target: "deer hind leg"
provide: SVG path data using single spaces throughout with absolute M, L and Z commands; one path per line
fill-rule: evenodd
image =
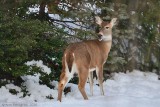
M 58 85 L 58 99 L 61 103 L 62 98 L 62 94 L 64 89 L 66 85 L 69 81 L 69 80 L 72 78 L 68 77 L 69 76 L 65 74 L 67 73 L 62 72 L 61 75 L 61 79 Z
M 102 66 L 100 67 L 96 67 L 96 72 L 98 79 L 101 93 L 101 95 L 104 95 L 103 82 L 103 67 Z
M 89 78 L 90 90 L 92 97 L 93 95 L 93 72 L 89 72 Z
M 80 91 L 82 95 L 85 100 L 88 100 L 87 93 L 86 95 L 85 89 L 85 85 L 88 77 L 89 69 L 83 69 L 85 68 L 79 70 L 79 82 L 78 86 L 79 90 Z

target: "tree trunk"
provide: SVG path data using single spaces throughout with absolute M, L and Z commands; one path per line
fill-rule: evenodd
M 43 21 L 45 17 L 45 13 L 46 1 L 44 0 L 40 3 L 40 7 L 39 10 L 40 8 L 39 13 L 39 18 L 42 22 Z

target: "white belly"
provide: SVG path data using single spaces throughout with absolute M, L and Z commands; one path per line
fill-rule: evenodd
M 93 68 L 89 69 L 89 72 L 92 72 L 96 70 L 96 68 Z

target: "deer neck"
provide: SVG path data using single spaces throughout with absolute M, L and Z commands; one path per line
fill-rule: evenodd
M 109 42 L 112 41 L 112 35 L 107 35 L 109 36 L 104 36 L 106 37 L 99 41 Z
M 109 37 L 108 37 L 104 39 L 101 41 L 99 41 L 100 45 L 100 47 L 103 47 L 101 48 L 104 53 L 106 53 L 107 56 L 110 51 L 112 44 L 112 36 L 111 36 Z

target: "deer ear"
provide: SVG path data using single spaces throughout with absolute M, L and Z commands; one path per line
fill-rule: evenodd
M 111 23 L 112 27 L 116 24 L 116 22 L 117 18 L 113 18 L 110 23 Z
M 102 20 L 99 16 L 95 16 L 95 20 L 98 25 L 101 25 L 102 21 Z

